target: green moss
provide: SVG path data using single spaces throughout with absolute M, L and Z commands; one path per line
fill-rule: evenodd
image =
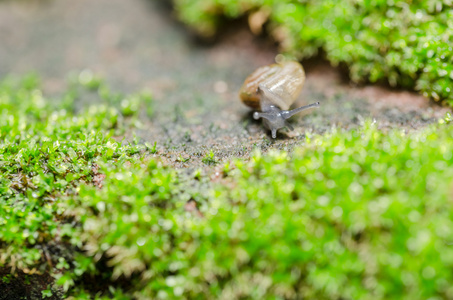
M 132 125 L 139 111 L 126 118 L 121 111 L 121 102 L 105 100 L 74 113 L 73 100 L 78 98 L 73 86 L 60 102 L 50 101 L 41 95 L 34 76 L 20 82 L 4 81 L 0 86 L 0 266 L 29 273 L 36 271 L 51 272 L 66 295 L 79 299 L 190 299 L 194 298 L 213 299 L 443 299 L 452 297 L 453 271 L 452 191 L 453 183 L 453 130 L 450 116 L 433 126 L 410 134 L 397 130 L 382 132 L 369 122 L 359 129 L 351 131 L 333 131 L 323 136 L 307 135 L 305 142 L 290 155 L 285 151 L 257 152 L 247 161 L 237 160 L 224 164 L 224 177 L 217 184 L 209 183 L 205 175 L 198 174 L 194 178 L 162 165 L 150 155 L 156 147 L 116 142 L 110 137 Z M 50 296 L 48 287 L 41 295 Z
M 281 43 L 283 52 L 300 59 L 316 55 L 321 48 L 334 66 L 344 62 L 349 68 L 351 77 L 355 82 L 366 81 L 375 82 L 385 80 L 392 86 L 396 85 L 413 88 L 436 100 L 445 100 L 453 106 L 453 58 L 452 41 L 453 13 L 451 1 L 417 1 L 410 4 L 404 1 L 389 1 L 385 0 L 358 2 L 354 1 L 316 1 L 268 0 L 264 1 L 248 0 L 233 1 L 213 0 L 194 0 L 188 1 L 174 0 L 179 15 L 182 20 L 195 28 L 203 35 L 213 35 L 222 17 L 235 18 L 259 11 L 270 14 L 268 28 Z
M 68 250 L 60 255 L 71 257 L 69 250 L 75 246 L 80 246 L 80 238 L 76 235 L 74 226 L 65 215 L 62 196 L 77 194 L 80 184 L 91 183 L 99 177 L 97 169 L 99 163 L 112 161 L 119 163 L 139 151 L 140 147 L 132 145 L 121 145 L 110 137 L 122 132 L 134 118 L 124 120 L 120 110 L 111 105 L 108 98 L 102 103 L 88 107 L 80 114 L 73 114 L 77 91 L 71 88 L 61 101 L 52 101 L 43 97 L 35 76 L 31 76 L 19 82 L 12 79 L 5 80 L 0 83 L 0 259 L 0 265 L 30 273 L 45 270 L 57 257 L 49 256 L 55 247 Z
M 213 151 L 211 149 L 210 152 L 206 154 L 204 158 L 202 160 L 203 163 L 209 165 L 214 165 L 218 163 L 219 162 L 215 159 L 215 155 Z
M 256 154 L 250 163 L 237 163 L 238 168 L 234 177 L 234 189 L 218 189 L 218 209 L 213 222 L 224 225 L 225 230 L 215 227 L 209 237 L 216 242 L 206 247 L 216 247 L 216 262 L 220 265 L 235 253 L 242 253 L 245 263 L 237 259 L 224 268 L 224 272 L 239 272 L 249 284 L 242 286 L 233 280 L 228 284 L 235 297 L 242 295 L 253 298 L 267 297 L 325 299 L 427 299 L 431 297 L 451 298 L 453 274 L 450 270 L 453 254 L 450 244 L 453 235 L 451 220 L 453 212 L 451 208 L 453 179 L 452 127 L 435 127 L 410 136 L 398 131 L 384 134 L 369 124 L 360 130 L 349 132 L 334 132 L 327 136 L 309 138 L 305 147 L 298 149 L 291 157 L 283 152 L 275 152 L 265 156 Z

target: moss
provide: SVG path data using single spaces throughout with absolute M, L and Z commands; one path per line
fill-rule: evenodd
M 135 122 L 137 113 L 124 117 L 122 107 L 117 106 L 116 97 L 98 98 L 99 103 L 85 108 L 80 114 L 75 114 L 75 106 L 79 93 L 83 91 L 79 85 L 73 86 L 56 102 L 44 97 L 39 87 L 39 81 L 36 76 L 30 76 L 21 80 L 7 79 L 0 83 L 0 246 L 0 268 L 7 267 L 15 273 L 20 272 L 32 274 L 48 271 L 54 267 L 58 270 L 70 267 L 64 262 L 73 260 L 74 251 L 82 245 L 72 219 L 65 216 L 64 197 L 77 194 L 81 184 L 100 184 L 103 175 L 98 173 L 98 166 L 103 162 L 111 162 L 120 163 L 140 151 L 144 151 L 144 147 L 128 144 L 123 145 L 112 139 L 112 135 L 118 135 Z
M 414 88 L 428 97 L 438 100 L 444 100 L 453 106 L 453 53 L 452 46 L 453 34 L 450 29 L 453 25 L 453 13 L 451 1 L 417 1 L 410 4 L 404 1 L 390 1 L 384 0 L 359 2 L 355 1 L 313 1 L 269 0 L 263 1 L 247 0 L 233 1 L 211 0 L 196 0 L 186 1 L 174 0 L 178 14 L 183 21 L 197 29 L 203 35 L 213 35 L 223 16 L 234 18 L 251 14 L 260 14 L 269 18 L 268 29 L 281 44 L 283 52 L 300 59 L 316 55 L 322 48 L 327 58 L 333 65 L 344 64 L 348 66 L 352 80 L 357 82 L 366 81 L 387 81 L 390 85 Z
M 349 132 L 333 132 L 329 135 L 312 137 L 290 157 L 284 152 L 275 152 L 265 156 L 257 153 L 250 163 L 237 163 L 233 183 L 234 189 L 218 188 L 217 212 L 210 225 L 229 224 L 214 228 L 209 238 L 215 242 L 205 248 L 215 247 L 215 261 L 220 265 L 235 253 L 238 259 L 225 264 L 223 271 L 245 279 L 247 286 L 232 279 L 221 292 L 230 291 L 230 299 L 242 296 L 253 298 L 368 299 L 427 299 L 431 297 L 448 298 L 453 275 L 448 266 L 453 253 L 447 241 L 453 237 L 450 227 L 452 212 L 450 205 L 452 198 L 451 189 L 453 185 L 452 128 L 437 126 L 410 136 L 396 130 L 384 134 L 368 123 L 363 129 Z

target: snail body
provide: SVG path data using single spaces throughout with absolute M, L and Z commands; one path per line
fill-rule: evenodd
M 315 103 L 292 110 L 288 110 L 296 100 L 300 93 L 305 80 L 305 74 L 302 65 L 294 61 L 288 61 L 281 63 L 273 64 L 261 67 L 248 76 L 240 90 L 240 97 L 243 103 L 256 111 L 252 116 L 256 119 L 263 118 L 264 125 L 270 129 L 272 133 L 272 137 L 276 139 L 276 133 L 279 128 L 287 127 L 293 131 L 292 127 L 286 120 L 290 117 L 303 110 L 319 106 L 319 102 Z

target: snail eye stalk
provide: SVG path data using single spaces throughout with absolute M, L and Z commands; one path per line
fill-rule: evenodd
M 317 103 L 314 103 L 304 106 L 291 110 L 287 111 L 282 111 L 282 113 L 281 113 L 284 118 L 287 119 L 300 112 L 311 108 L 318 107 L 320 106 L 320 102 L 315 102 Z

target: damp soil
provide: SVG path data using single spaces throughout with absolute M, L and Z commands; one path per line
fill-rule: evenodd
M 45 294 L 45 299 L 54 300 L 62 299 L 62 291 L 53 287 L 54 278 L 47 273 L 39 274 L 26 274 L 22 272 L 14 272 L 7 268 L 0 268 L 0 300 L 13 300 L 44 299 Z M 43 295 L 43 291 L 45 291 Z
M 83 0 L 31 1 L 0 1 L 0 78 L 11 74 L 22 75 L 34 70 L 42 77 L 45 93 L 58 94 L 65 89 L 67 75 L 89 69 L 105 78 L 113 89 L 125 93 L 148 89 L 154 94 L 154 115 L 150 118 L 143 116 L 141 128 L 126 135 L 130 139 L 134 134 L 144 143 L 157 143 L 157 157 L 164 163 L 189 173 L 201 168 L 214 182 L 220 172 L 218 163 L 235 158 L 247 159 L 254 150 L 284 149 L 290 151 L 297 145 L 303 145 L 306 132 L 322 134 L 334 127 L 346 130 L 357 127 L 366 119 L 373 119 L 383 129 L 392 128 L 413 131 L 435 122 L 449 110 L 413 92 L 391 89 L 387 86 L 371 85 L 358 86 L 351 83 L 344 71 L 332 67 L 320 57 L 303 61 L 307 79 L 303 90 L 295 105 L 303 105 L 319 101 L 320 107 L 293 117 L 291 121 L 295 131 L 280 130 L 276 139 L 272 139 L 260 122 L 253 120 L 251 111 L 239 101 L 238 91 L 246 76 L 260 66 L 273 63 L 278 52 L 277 46 L 266 37 L 252 35 L 245 20 L 233 21 L 223 28 L 214 41 L 201 41 L 175 19 L 168 1 L 132 0 Z M 25 285 L 24 276 L 20 276 L 8 284 L 0 282 L 0 290 L 7 291 L 0 299 L 35 299 L 32 292 L 11 298 L 3 298 L 16 287 L 19 292 Z M 36 275 L 36 280 L 44 286 L 50 283 L 49 277 Z M 188 184 L 197 190 L 202 183 L 187 178 Z M 214 159 L 205 159 L 213 151 Z M 0 276 L 7 271 L 0 269 Z

